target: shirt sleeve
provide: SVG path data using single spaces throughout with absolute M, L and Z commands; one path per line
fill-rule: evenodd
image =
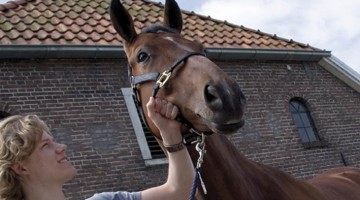
M 140 192 L 105 192 L 101 193 L 97 193 L 93 196 L 85 200 L 141 200 L 141 197 Z

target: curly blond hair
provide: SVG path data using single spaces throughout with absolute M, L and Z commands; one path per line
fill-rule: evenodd
M 49 133 L 49 129 L 45 122 L 41 120 L 38 116 L 34 115 L 28 115 L 24 116 L 18 115 L 14 115 L 6 118 L 0 121 L 0 200 L 22 200 L 24 196 L 21 186 L 21 180 L 19 176 L 13 171 L 11 167 L 18 162 L 22 161 L 30 155 L 33 151 L 36 145 L 41 139 L 42 135 L 44 131 Z

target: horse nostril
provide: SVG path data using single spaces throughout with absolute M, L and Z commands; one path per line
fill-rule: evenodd
M 205 100 L 208 105 L 211 109 L 216 110 L 221 109 L 223 105 L 222 101 L 219 95 L 219 91 L 213 86 L 209 85 L 207 85 L 204 90 L 204 92 Z

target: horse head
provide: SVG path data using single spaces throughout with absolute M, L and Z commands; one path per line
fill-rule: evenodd
M 118 0 L 112 0 L 110 7 L 110 14 L 113 25 L 115 29 L 122 38 L 125 52 L 127 56 L 131 75 L 132 85 L 135 89 L 143 108 L 151 95 L 156 95 L 167 100 L 178 106 L 181 114 L 194 128 L 197 132 L 212 132 L 220 134 L 230 134 L 235 132 L 244 125 L 243 114 L 244 105 L 246 100 L 236 81 L 231 78 L 227 75 L 213 62 L 208 59 L 205 55 L 205 48 L 199 43 L 185 39 L 180 34 L 183 25 L 181 12 L 177 4 L 174 0 L 167 0 L 165 5 L 164 20 L 163 25 L 153 25 L 148 27 L 138 34 L 135 29 L 132 17 Z M 160 137 L 158 130 L 151 121 L 146 119 L 151 130 L 155 136 Z M 146 109 L 143 109 L 145 115 L 147 118 Z M 157 88 L 154 91 L 154 84 Z M 183 127 L 184 131 L 187 127 Z

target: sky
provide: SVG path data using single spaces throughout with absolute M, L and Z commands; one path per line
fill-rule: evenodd
M 270 34 L 275 34 L 280 37 L 293 40 L 302 43 L 324 50 L 331 51 L 333 56 L 337 57 L 347 65 L 360 73 L 360 0 L 260 0 L 177 0 L 181 9 L 191 11 L 220 20 L 225 20 L 234 24 L 257 30 Z M 165 0 L 154 0 L 152 1 L 165 3 Z M 0 0 L 1 4 L 8 0 Z
M 331 51 L 332 55 L 338 58 L 347 65 L 360 73 L 360 0 L 260 0 L 177 0 L 181 9 L 192 11 L 201 15 L 210 16 L 215 19 L 224 20 L 237 25 L 242 25 L 246 27 L 282 37 L 313 46 L 322 50 Z M 163 3 L 166 0 L 157 0 Z

